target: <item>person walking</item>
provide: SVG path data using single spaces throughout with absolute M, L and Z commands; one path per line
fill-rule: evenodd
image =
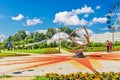
M 109 50 L 110 48 L 110 43 L 108 39 L 106 42 L 106 44 L 107 52 L 111 51 Z
M 109 46 L 110 52 L 112 52 L 112 48 L 113 48 L 112 42 L 109 42 Z

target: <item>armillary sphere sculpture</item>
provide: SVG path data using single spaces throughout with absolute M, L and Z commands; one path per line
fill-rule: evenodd
M 71 50 L 75 52 L 75 55 L 72 57 L 83 58 L 85 57 L 83 53 L 86 49 L 90 41 L 88 32 L 86 28 L 84 27 L 81 28 L 77 28 L 79 29 L 73 31 L 69 36 L 68 39 L 74 43 L 75 43 L 76 47 L 76 48 L 69 46 L 68 46 Z M 80 43 L 80 42 L 75 39 L 76 38 L 71 36 L 78 31 L 82 31 L 80 30 L 84 30 L 85 32 L 83 36 L 84 36 L 86 40 L 85 41 L 85 42 Z M 79 50 L 79 48 L 80 48 L 80 49 Z

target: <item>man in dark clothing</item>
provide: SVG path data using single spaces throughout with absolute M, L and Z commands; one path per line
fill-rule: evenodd
M 106 41 L 107 52 L 109 52 L 109 40 Z

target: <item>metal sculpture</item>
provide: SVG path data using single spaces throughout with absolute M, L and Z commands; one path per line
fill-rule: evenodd
M 75 53 L 76 54 L 72 57 L 83 58 L 85 57 L 83 53 L 86 49 L 90 41 L 88 32 L 86 28 L 85 27 L 81 27 L 83 28 L 80 28 L 74 31 L 69 35 L 68 39 L 72 41 L 74 43 L 76 43 L 74 44 L 78 47 L 76 48 L 82 47 L 80 49 L 76 49 L 73 47 L 69 46 L 69 48 L 73 50 Z M 84 36 L 86 40 L 85 42 L 81 43 L 80 43 L 76 40 L 74 39 L 76 38 L 71 35 L 75 33 L 77 33 L 75 32 L 82 30 L 80 29 L 84 29 L 85 33 Z

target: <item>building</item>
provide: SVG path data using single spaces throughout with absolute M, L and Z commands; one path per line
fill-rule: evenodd
M 113 33 L 106 33 L 102 34 L 95 34 L 90 37 L 90 41 L 93 42 L 106 42 L 107 40 L 112 41 L 113 41 Z M 115 32 L 114 35 L 114 41 L 120 41 L 120 32 Z

